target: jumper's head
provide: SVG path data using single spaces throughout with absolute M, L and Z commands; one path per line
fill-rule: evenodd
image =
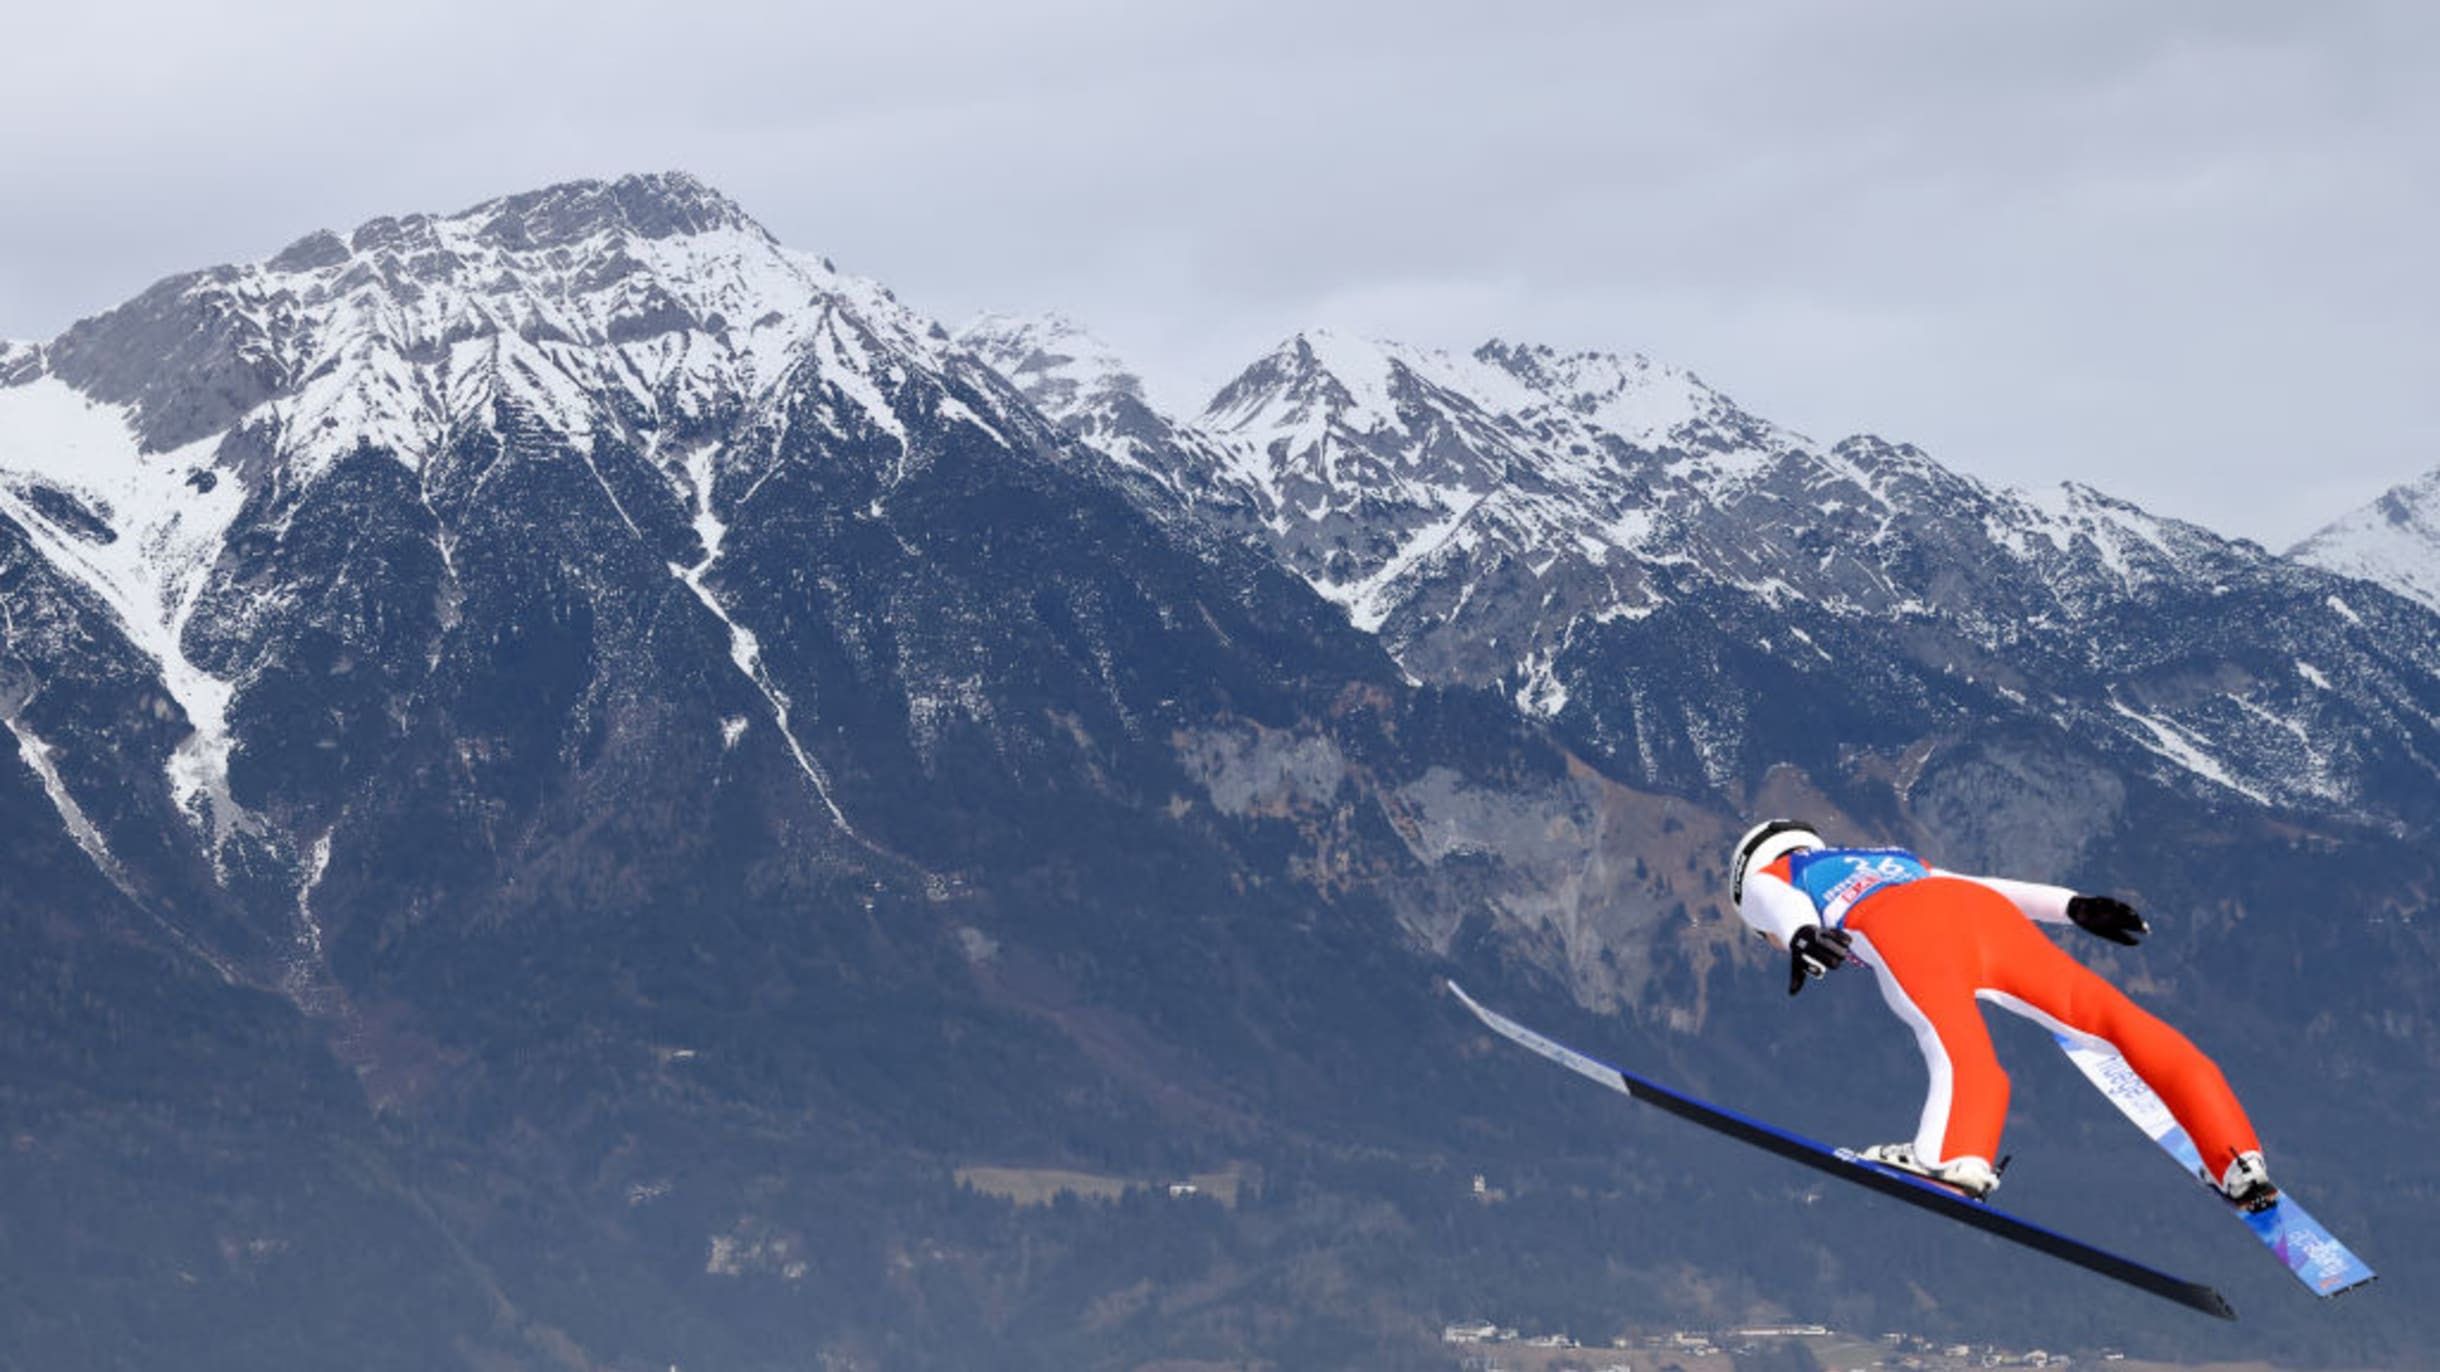
M 1822 836 L 1808 824 L 1791 819 L 1779 818 L 1765 821 L 1746 832 L 1733 849 L 1731 864 L 1732 880 L 1732 903 L 1741 902 L 1743 888 L 1749 876 L 1790 853 L 1822 849 L 1826 846 Z

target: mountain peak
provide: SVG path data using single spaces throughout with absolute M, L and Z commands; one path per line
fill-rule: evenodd
M 734 232 L 768 243 L 771 237 L 733 201 L 690 174 L 676 171 L 622 176 L 615 180 L 575 180 L 486 200 L 453 215 L 377 216 L 345 236 L 323 230 L 301 238 L 263 265 L 282 274 L 310 272 L 339 266 L 352 254 L 426 251 L 470 244 L 516 252 L 580 246 L 609 235 L 649 241 Z
M 1116 352 L 1071 318 L 1055 313 L 1028 315 L 984 313 L 956 330 L 954 341 L 981 357 L 1054 421 L 1065 421 L 1100 401 L 1142 400 L 1142 380 Z
M 1438 383 L 1449 365 L 1446 356 L 1392 342 L 1362 338 L 1326 328 L 1309 328 L 1291 336 L 1228 383 L 1207 406 L 1202 422 L 1220 432 L 1251 433 L 1291 429 L 1307 434 L 1298 447 L 1317 441 L 1323 429 L 1334 427 L 1354 434 L 1404 429 L 1399 396 L 1415 379 Z
M 2372 502 L 2338 519 L 2290 550 L 2290 557 L 2343 575 L 2372 581 L 2440 610 L 2440 467 L 2391 489 Z
M 741 230 L 759 234 L 763 231 L 733 201 L 684 171 L 625 175 L 614 181 L 577 180 L 498 198 L 476 206 L 456 218 L 482 221 L 481 239 L 509 248 L 525 249 L 576 244 L 609 229 L 622 230 L 650 240 L 722 230 Z
M 1532 426 L 1557 419 L 1586 426 L 1638 448 L 1692 447 L 1715 450 L 1773 448 L 1793 437 L 1751 416 L 1685 369 L 1655 362 L 1642 355 L 1576 351 L 1494 338 L 1465 356 L 1311 328 L 1292 336 L 1226 386 L 1205 411 L 1204 423 L 1227 432 L 1309 421 L 1321 415 L 1359 434 L 1401 426 L 1399 398 L 1416 382 L 1483 415 Z
M 622 415 L 703 416 L 767 394 L 803 364 L 864 351 L 820 335 L 840 318 L 928 365 L 947 338 L 876 285 L 842 274 L 825 259 L 784 248 L 726 197 L 684 172 L 569 182 L 496 198 L 454 214 L 373 218 L 349 233 L 309 233 L 267 261 L 208 269 L 164 280 L 133 302 L 74 326 L 37 355 L 41 368 L 94 400 L 125 406 L 146 450 L 159 452 L 242 427 L 315 473 L 365 440 L 403 456 L 430 452 L 469 415 L 496 415 L 495 401 L 579 439 Z
M 1772 431 L 1686 369 L 1656 362 L 1639 353 L 1617 354 L 1589 350 L 1569 351 L 1493 339 L 1474 352 L 1473 362 L 1512 380 L 1534 397 L 1510 408 L 1527 418 L 1554 406 L 1638 448 L 1658 448 L 1707 432 L 1722 440 L 1765 445 Z
M 1561 385 L 1589 371 L 1594 372 L 1683 374 L 1681 369 L 1656 365 L 1640 352 L 1623 355 L 1592 350 L 1564 351 L 1547 344 L 1514 342 L 1494 336 L 1473 352 L 1475 360 L 1500 367 L 1514 375 L 1550 386 Z

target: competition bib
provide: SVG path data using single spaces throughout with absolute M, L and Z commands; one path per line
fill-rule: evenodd
M 1856 902 L 1882 889 L 1928 877 L 1930 871 L 1913 853 L 1899 849 L 1826 849 L 1794 854 L 1790 860 L 1791 881 L 1813 902 L 1825 926 L 1837 927 Z

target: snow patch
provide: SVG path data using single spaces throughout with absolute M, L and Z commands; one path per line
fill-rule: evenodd
M 825 774 L 791 731 L 790 722 L 791 703 L 763 665 L 758 637 L 730 615 L 706 580 L 725 543 L 726 526 L 713 508 L 714 460 L 718 448 L 707 443 L 688 455 L 683 465 L 693 489 L 695 508 L 694 527 L 706 551 L 704 557 L 691 567 L 669 562 L 670 570 L 729 631 L 731 662 L 769 703 L 781 739 L 812 786 L 820 802 L 843 833 L 861 839 L 832 796 Z M 736 734 L 730 734 L 724 722 L 724 736 L 732 747 L 743 730 L 741 720 Z
M 1306 332 L 1298 340 L 1311 351 L 1319 365 L 1347 391 L 1351 401 L 1334 416 L 1339 425 L 1351 432 L 1370 434 L 1403 429 L 1391 385 L 1396 364 L 1391 351 L 1379 344 L 1342 335 L 1334 331 L 1318 329 Z
M 0 724 L 4 724 L 16 739 L 21 757 L 39 778 L 72 838 L 101 872 L 126 895 L 134 894 L 122 867 L 110 851 L 104 837 L 74 797 L 56 765 L 54 750 L 13 715 L 0 715 Z
M 1554 719 L 1564 711 L 1569 699 L 1569 691 L 1555 674 L 1555 652 L 1545 651 L 1530 657 L 1525 665 L 1522 683 L 1514 693 L 1513 699 L 1517 709 L 1527 715 L 1545 720 Z
M 865 366 L 858 365 L 863 349 L 843 337 L 836 311 L 825 311 L 821 326 L 815 330 L 812 353 L 818 364 L 818 378 L 854 403 L 873 427 L 894 438 L 900 446 L 902 460 L 910 445 L 907 430 Z
M 1835 662 L 1835 658 L 1818 644 L 1810 634 L 1800 627 L 1792 624 L 1787 627 L 1790 634 L 1810 648 L 1825 661 Z
M 334 831 L 325 831 L 308 851 L 296 899 L 296 926 L 290 955 L 282 975 L 282 988 L 292 1001 L 310 1013 L 328 1009 L 337 996 L 329 977 L 323 927 L 312 906 L 312 897 L 329 868 Z
M 2154 753 L 2207 780 L 2262 804 L 2270 804 L 2270 796 L 2242 782 L 2207 752 L 2193 735 L 2172 721 L 2141 713 L 2113 698 L 2109 703 L 2114 711 L 2141 726 L 2146 733 L 2136 740 Z
M 1367 633 L 1378 633 L 1397 603 L 1394 591 L 1407 572 L 1433 553 L 1450 544 L 1487 496 L 1458 488 L 1446 488 L 1434 493 L 1447 514 L 1415 531 L 1400 547 L 1398 552 L 1373 573 L 1356 581 L 1334 584 L 1316 580 L 1315 587 L 1321 594 L 1347 608 L 1352 625 Z
M 187 659 L 180 644 L 223 542 L 245 499 L 239 482 L 212 471 L 213 438 L 166 453 L 144 453 L 124 408 L 93 402 L 59 381 L 48 377 L 0 392 L 0 510 L 23 527 L 55 570 L 81 583 L 107 605 L 134 645 L 156 663 L 163 685 L 183 710 L 193 731 L 178 745 L 167 767 L 174 798 L 218 853 L 229 837 L 253 820 L 231 795 L 227 772 L 235 742 L 226 719 L 235 686 L 206 674 Z M 35 478 L 77 495 L 107 519 L 117 538 L 97 545 L 62 526 L 24 496 L 10 477 Z
M 1595 612 L 1589 617 L 1597 624 L 1605 624 L 1621 621 L 1636 622 L 1649 618 L 1659 610 L 1663 602 L 1655 601 L 1650 603 L 1638 604 L 1616 603 Z

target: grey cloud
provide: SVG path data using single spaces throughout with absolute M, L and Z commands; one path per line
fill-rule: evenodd
M 1951 465 L 2022 484 L 2080 478 L 2159 510 L 2279 544 L 2440 460 L 2440 404 L 2427 381 L 2440 357 L 2440 92 L 2440 13 L 2415 4 L 1762 3 L 1727 6 L 1439 3 L 707 5 L 449 3 L 368 12 L 284 1 L 94 17 L 53 5 L 0 58 L 0 82 L 39 135 L 0 144 L 0 336 L 44 336 L 176 269 L 269 253 L 307 229 L 412 209 L 442 210 L 565 177 L 683 166 L 728 191 L 787 242 L 827 253 L 953 321 L 979 308 L 1061 308 L 1139 359 L 1161 400 L 1192 403 L 1284 334 L 1314 323 L 1456 348 L 1496 335 L 1646 353 L 1690 366 L 1758 411 L 1824 438 L 1866 429 L 1919 441 Z

